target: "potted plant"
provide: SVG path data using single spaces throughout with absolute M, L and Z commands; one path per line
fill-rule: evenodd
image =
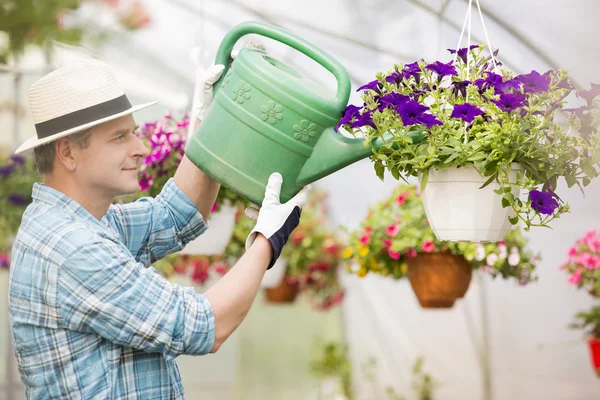
M 41 179 L 35 170 L 33 157 L 25 157 L 18 155 L 5 156 L 0 158 L 0 253 L 4 253 L 7 258 L 12 246 L 12 241 L 18 230 L 20 225 L 22 216 L 26 208 L 32 202 L 32 188 L 34 183 Z
M 592 363 L 596 373 L 600 378 L 600 306 L 594 306 L 593 308 L 587 311 L 581 311 L 576 314 L 575 321 L 570 326 L 571 328 L 580 329 L 584 329 L 588 344 Z
M 350 261 L 349 269 L 361 277 L 371 272 L 399 279 L 407 277 L 422 307 L 451 307 L 456 299 L 464 296 L 470 283 L 472 270 L 477 269 L 506 279 L 515 278 L 522 286 L 537 279 L 535 275 L 535 266 L 539 260 L 539 255 L 535 255 L 526 248 L 527 241 L 516 227 L 510 230 L 504 242 L 492 243 L 452 242 L 438 240 L 428 222 L 420 193 L 415 185 L 402 184 L 397 187 L 390 196 L 369 209 L 367 216 L 358 229 L 350 234 L 349 245 L 343 252 L 343 257 Z
M 579 288 L 585 288 L 593 297 L 600 297 L 600 235 L 597 230 L 590 230 L 571 247 L 568 252 L 568 261 L 560 267 L 570 273 L 569 284 L 575 285 Z
M 144 141 L 151 153 L 146 157 L 140 167 L 140 191 L 132 196 L 123 198 L 127 200 L 148 196 L 154 197 L 158 195 L 167 181 L 173 177 L 185 153 L 184 152 L 187 141 L 186 131 L 189 124 L 189 116 L 187 112 L 181 120 L 177 120 L 168 112 L 160 120 L 145 124 L 135 133 Z M 223 253 L 232 235 L 236 217 L 238 211 L 237 204 L 245 202 L 238 195 L 225 187 L 221 187 L 209 219 L 210 226 L 209 231 L 187 244 L 186 248 L 181 251 L 182 254 L 195 255 L 215 255 Z
M 223 255 L 210 256 L 200 255 L 189 255 L 177 253 L 173 253 L 160 260 L 156 261 L 153 265 L 157 272 L 171 281 L 179 283 L 183 285 L 204 285 L 208 282 L 217 279 L 226 274 L 230 268 Z
M 355 135 L 362 134 L 373 147 L 372 161 L 377 174 L 382 180 L 386 169 L 396 179 L 419 176 L 426 213 L 436 237 L 441 240 L 501 241 L 511 226 L 521 221 L 527 231 L 532 226 L 548 226 L 549 222 L 569 211 L 569 206 L 561 200 L 556 191 L 559 180 L 564 179 L 569 188 L 576 185 L 581 189 L 597 177 L 600 163 L 600 134 L 597 128 L 600 112 L 593 101 L 600 92 L 600 85 L 592 84 L 591 90 L 576 92 L 587 103 L 575 109 L 565 109 L 565 99 L 573 90 L 565 69 L 553 70 L 541 74 L 536 71 L 516 76 L 483 52 L 485 46 L 481 44 L 451 51 L 455 58 L 446 63 L 439 61 L 431 63 L 421 60 L 411 63 L 394 65 L 393 69 L 375 74 L 377 79 L 360 87 L 364 104 L 360 106 L 348 105 L 338 125 Z M 564 129 L 556 116 L 561 111 L 567 112 L 570 129 Z M 521 190 L 529 192 L 526 200 L 520 197 Z
M 313 189 L 303 210 L 299 225 L 292 233 L 289 241 L 283 249 L 282 257 L 287 260 L 287 283 L 293 286 L 299 286 L 299 291 L 305 294 L 314 309 L 325 311 L 340 304 L 344 297 L 344 291 L 339 282 L 337 272 L 342 259 L 340 254 L 342 246 L 340 238 L 336 236 L 328 224 L 327 196 L 326 192 Z

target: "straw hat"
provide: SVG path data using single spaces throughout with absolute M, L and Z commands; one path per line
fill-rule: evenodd
M 43 77 L 31 86 L 28 92 L 30 107 L 37 135 L 29 139 L 14 152 L 18 154 L 58 139 L 87 129 L 132 113 L 155 104 L 155 102 L 132 106 L 108 65 L 98 60 L 77 61 L 77 62 L 57 69 Z

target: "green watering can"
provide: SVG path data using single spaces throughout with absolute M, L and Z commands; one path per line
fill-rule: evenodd
M 267 180 L 271 173 L 278 172 L 284 177 L 280 200 L 285 203 L 306 185 L 370 155 L 371 147 L 365 145 L 365 140 L 348 138 L 334 131 L 349 98 L 351 87 L 350 78 L 342 65 L 326 53 L 295 35 L 272 25 L 258 22 L 245 22 L 234 27 L 224 38 L 218 50 L 215 63 L 225 65 L 223 76 L 214 86 L 214 100 L 206 116 L 188 142 L 184 153 L 195 165 L 219 183 L 258 205 L 262 204 Z M 285 44 L 307 55 L 332 73 L 337 81 L 337 92 L 334 98 L 324 98 L 325 88 L 316 86 L 288 65 L 255 48 L 243 48 L 230 66 L 229 60 L 234 44 L 246 34 L 259 34 Z

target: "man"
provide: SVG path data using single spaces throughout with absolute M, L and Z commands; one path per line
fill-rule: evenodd
M 149 152 L 134 134 L 136 127 L 132 113 L 154 103 L 132 106 L 108 67 L 99 61 L 87 61 L 57 69 L 34 84 L 29 91 L 29 101 L 37 135 L 23 144 L 16 152 L 34 149 L 37 167 L 45 182 L 34 184 L 32 203 L 25 212 L 13 247 L 9 295 L 9 309 L 15 353 L 27 398 L 178 399 L 185 397 L 175 359 L 180 354 L 199 355 L 216 352 L 245 317 L 256 295 L 265 270 L 273 265 L 292 230 L 297 226 L 306 195 L 303 190 L 285 205 L 278 202 L 282 179 L 276 172 L 270 177 L 256 224 L 246 243 L 247 252 L 229 272 L 203 295 L 167 281 L 146 265 L 180 249 L 207 229 L 207 219 L 220 187 L 184 157 L 174 177 L 167 182 L 159 196 L 123 205 L 111 205 L 114 196 L 135 192 L 138 188 L 137 165 Z M 209 67 L 204 81 L 199 83 L 207 94 L 212 94 L 212 86 L 222 74 L 223 66 Z M 199 115 L 203 115 L 213 95 L 207 96 Z

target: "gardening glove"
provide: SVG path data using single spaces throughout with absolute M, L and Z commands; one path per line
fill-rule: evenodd
M 198 61 L 196 64 L 196 81 L 194 90 L 194 94 L 191 113 L 191 118 L 195 117 L 201 120 L 204 118 L 213 100 L 213 84 L 218 81 L 223 73 L 224 67 L 222 64 L 212 65 L 206 70 L 200 66 Z
M 257 222 L 248 237 L 245 246 L 247 251 L 254 241 L 258 233 L 262 234 L 268 239 L 271 244 L 272 252 L 272 258 L 268 268 L 269 269 L 274 265 L 279 256 L 291 233 L 299 223 L 302 208 L 306 202 L 307 196 L 307 188 L 303 189 L 286 203 L 280 204 L 280 195 L 283 178 L 279 173 L 273 173 L 269 178 L 266 188 L 263 202 L 258 214 Z

